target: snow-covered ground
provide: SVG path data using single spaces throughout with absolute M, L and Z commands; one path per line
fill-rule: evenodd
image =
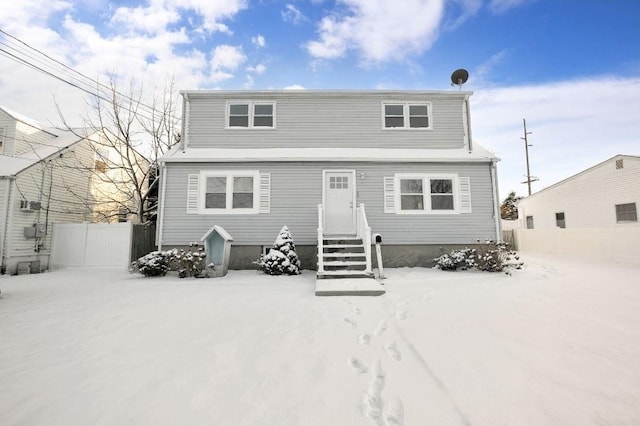
M 272 277 L 249 271 L 232 271 L 223 279 L 147 278 L 111 270 L 64 270 L 37 275 L 0 278 L 0 425 L 541 425 L 640 425 L 640 267 L 588 264 L 524 254 L 526 268 L 511 276 L 478 272 L 446 272 L 422 268 L 387 269 L 386 295 L 378 297 L 314 297 L 314 273 L 288 277 Z

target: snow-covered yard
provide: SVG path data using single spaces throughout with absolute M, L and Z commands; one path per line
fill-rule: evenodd
M 526 268 L 511 276 L 478 272 L 446 272 L 421 268 L 387 270 L 386 295 L 379 297 L 314 297 L 314 274 L 306 270 L 302 276 L 272 277 L 248 271 L 232 271 L 222 279 L 145 278 L 113 270 L 64 270 L 32 276 L 0 277 L 0 425 L 467 425 L 640 425 L 640 267 L 596 265 L 525 254 Z

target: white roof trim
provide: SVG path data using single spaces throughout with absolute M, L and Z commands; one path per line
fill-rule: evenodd
M 279 148 L 245 149 L 187 148 L 183 153 L 180 149 L 174 148 L 159 160 L 168 163 L 179 162 L 277 162 L 306 162 L 329 161 L 352 162 L 356 161 L 377 162 L 488 162 L 500 160 L 493 153 L 475 144 L 473 152 L 469 153 L 466 148 L 454 149 L 392 149 L 370 148 Z

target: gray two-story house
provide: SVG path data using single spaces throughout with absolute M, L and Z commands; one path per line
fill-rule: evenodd
M 303 268 L 318 269 L 320 275 L 332 273 L 335 265 L 362 265 L 362 271 L 370 274 L 372 235 L 381 234 L 384 266 L 429 265 L 442 248 L 475 244 L 478 239 L 496 239 L 499 235 L 499 215 L 496 173 L 497 158 L 490 152 L 472 142 L 468 99 L 472 92 L 458 91 L 198 91 L 183 91 L 183 139 L 161 161 L 161 182 L 157 242 L 161 249 L 185 245 L 198 240 L 214 225 L 222 226 L 233 238 L 230 268 L 249 268 L 264 250 L 271 246 L 281 227 L 286 224 L 294 237 Z

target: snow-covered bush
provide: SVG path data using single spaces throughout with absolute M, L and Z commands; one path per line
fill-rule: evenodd
M 130 271 L 134 273 L 140 273 L 145 276 L 149 277 L 154 276 L 162 276 L 166 275 L 168 269 L 169 261 L 167 254 L 167 252 L 159 251 L 154 251 L 131 263 Z
M 271 275 L 277 275 L 286 274 L 293 275 L 300 274 L 300 262 L 296 253 L 294 241 L 286 225 L 281 230 L 272 247 L 266 255 L 261 255 L 259 259 L 255 262 L 264 273 Z
M 466 248 L 459 250 L 452 250 L 449 254 L 445 253 L 437 258 L 433 259 L 435 268 L 450 271 L 463 270 L 474 268 L 482 271 L 495 272 L 504 272 L 510 276 L 514 269 L 521 269 L 523 265 L 515 251 L 509 250 L 507 244 L 503 242 L 496 242 L 488 239 L 484 245 L 479 245 L 476 249 Z
M 169 251 L 169 268 L 173 271 L 177 271 L 180 278 L 191 277 L 201 277 L 205 268 L 206 255 L 203 247 L 199 246 L 198 243 L 190 243 L 188 251 L 174 249 Z
M 464 270 L 475 267 L 476 249 L 465 248 L 460 250 L 452 250 L 449 254 L 445 253 L 440 256 L 440 257 L 433 259 L 436 268 L 444 270 L 454 271 L 459 269 Z
M 162 276 L 166 275 L 167 271 L 177 271 L 179 278 L 192 277 L 204 277 L 206 268 L 213 269 L 214 264 L 205 265 L 206 259 L 206 255 L 203 248 L 199 247 L 197 243 L 190 243 L 189 251 L 174 249 L 166 251 L 154 251 L 140 258 L 132 263 L 130 269 L 131 273 L 140 273 L 147 277 L 152 276 Z

